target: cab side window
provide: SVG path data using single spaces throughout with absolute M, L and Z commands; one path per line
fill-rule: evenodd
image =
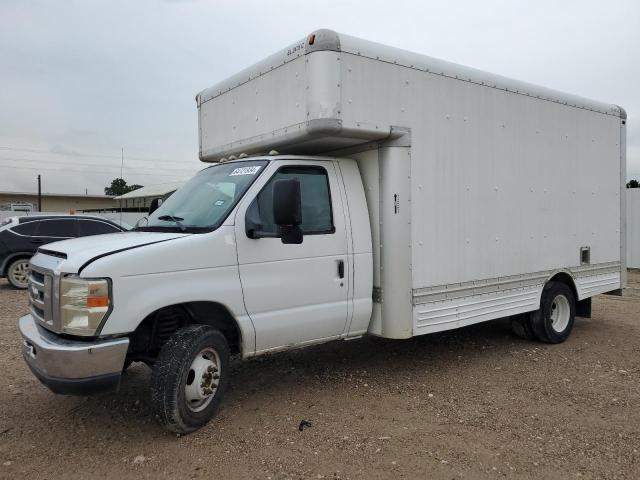
M 323 167 L 311 166 L 294 166 L 280 168 L 265 186 L 257 197 L 257 204 L 261 226 L 261 230 L 267 233 L 277 233 L 277 227 L 274 222 L 273 213 L 273 186 L 275 181 L 286 179 L 296 179 L 300 182 L 302 211 L 302 223 L 301 228 L 304 235 L 321 234 L 331 234 L 335 232 L 332 215 L 331 199 L 327 172 Z

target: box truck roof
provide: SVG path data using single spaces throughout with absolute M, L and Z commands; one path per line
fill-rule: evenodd
M 319 29 L 305 38 L 199 93 L 196 97 L 198 106 L 247 82 L 266 74 L 283 65 L 299 57 L 318 51 L 334 51 L 361 56 L 405 67 L 445 76 L 511 92 L 608 114 L 626 117 L 624 110 L 619 106 L 600 102 L 569 94 L 450 62 L 420 54 L 343 34 L 327 29 Z
M 426 128 L 434 112 L 446 112 L 450 117 L 471 115 L 470 120 L 487 118 L 487 112 L 494 111 L 523 118 L 540 109 L 540 103 L 565 109 L 615 118 L 626 116 L 620 107 L 570 95 L 414 53 L 326 30 L 317 30 L 307 37 L 195 96 L 199 113 L 200 160 L 214 162 L 230 155 L 265 153 L 272 149 L 291 154 L 327 153 L 365 143 L 389 139 L 395 126 L 414 130 L 419 124 Z

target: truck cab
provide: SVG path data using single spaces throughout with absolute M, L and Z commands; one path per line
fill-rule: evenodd
M 372 246 L 364 190 L 355 160 L 306 156 L 264 156 L 220 163 L 204 169 L 152 213 L 145 225 L 116 237 L 101 236 L 58 242 L 39 251 L 31 260 L 30 313 L 19 320 L 25 343 L 25 357 L 34 374 L 55 392 L 84 394 L 100 390 L 117 388 L 125 365 L 138 360 L 154 366 L 174 333 L 190 325 L 207 326 L 221 335 L 229 354 L 248 356 L 365 334 L 368 328 L 372 307 Z M 195 405 L 195 414 L 211 396 L 209 389 L 193 390 L 185 405 Z M 216 367 L 219 376 L 229 357 L 218 353 L 217 360 L 201 360 L 203 365 Z M 202 383 L 207 371 L 193 367 L 194 382 Z

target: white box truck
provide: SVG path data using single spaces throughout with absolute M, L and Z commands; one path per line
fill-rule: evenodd
M 567 339 L 576 315 L 589 317 L 592 295 L 621 290 L 625 281 L 624 210 L 626 114 L 622 108 L 580 98 L 326 30 L 321 30 L 197 95 L 201 161 L 212 163 L 149 215 L 146 225 L 128 233 L 82 238 L 46 245 L 31 259 L 30 312 L 19 320 L 26 362 L 38 378 L 55 392 L 80 394 L 117 387 L 123 370 L 134 360 L 152 366 L 152 406 L 160 422 L 174 432 L 187 433 L 205 424 L 215 413 L 228 380 L 230 354 L 245 357 L 368 334 L 397 340 L 509 316 L 518 335 L 553 344 Z

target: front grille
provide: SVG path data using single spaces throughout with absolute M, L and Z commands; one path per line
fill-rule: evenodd
M 32 314 L 36 314 L 33 316 L 36 316 L 39 320 L 43 321 L 45 316 L 44 310 L 39 308 L 32 304 L 31 306 Z
M 31 271 L 30 269 L 30 273 L 34 280 L 34 281 L 44 284 L 45 280 L 45 275 L 42 273 L 32 269 Z
M 29 306 L 30 312 L 35 319 L 44 326 L 48 328 L 53 328 L 52 289 L 53 282 L 51 275 L 34 269 L 32 265 L 29 275 Z

